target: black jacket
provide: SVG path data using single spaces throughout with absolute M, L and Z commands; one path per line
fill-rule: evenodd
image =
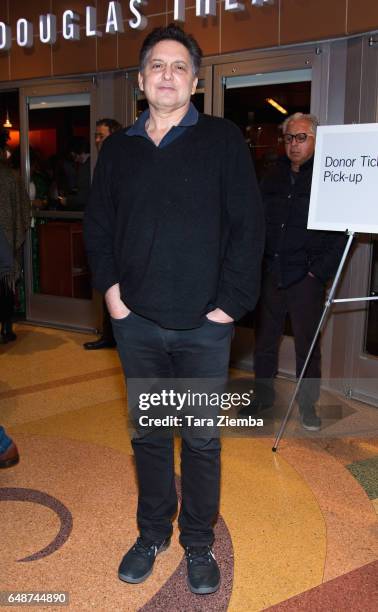
M 307 225 L 313 166 L 313 158 L 302 165 L 299 172 L 294 175 L 291 171 L 291 161 L 286 157 L 279 160 L 264 178 L 261 184 L 261 188 L 265 210 L 267 231 L 264 258 L 264 270 L 274 270 L 277 276 L 279 286 L 285 288 L 301 280 L 310 272 L 325 285 L 336 272 L 346 241 L 345 235 L 339 232 L 332 232 L 307 229 Z
M 197 124 L 188 128 L 181 136 L 166 146 L 159 147 L 144 137 L 117 132 L 104 142 L 96 167 L 90 201 L 85 212 L 85 234 L 87 250 L 95 287 L 103 292 L 116 283 L 120 284 L 121 298 L 131 310 L 168 328 L 181 329 L 198 327 L 206 313 L 217 306 L 237 320 L 254 308 L 259 292 L 264 235 L 264 221 L 260 195 L 249 153 L 239 129 L 229 121 L 200 114 Z

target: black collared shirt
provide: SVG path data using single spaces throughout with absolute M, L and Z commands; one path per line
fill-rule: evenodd
M 162 148 L 169 144 L 182 135 L 188 127 L 196 125 L 198 121 L 199 114 L 193 103 L 190 103 L 189 110 L 183 118 L 178 126 L 173 126 L 160 142 L 158 147 Z M 127 130 L 126 135 L 129 136 L 139 136 L 151 140 L 146 131 L 145 125 L 150 116 L 150 112 L 147 108 L 140 116 L 134 124 Z

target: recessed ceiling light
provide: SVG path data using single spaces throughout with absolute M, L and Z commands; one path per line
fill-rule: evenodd
M 285 115 L 289 114 L 288 113 L 288 111 L 272 98 L 266 98 L 266 102 L 272 106 L 281 113 Z

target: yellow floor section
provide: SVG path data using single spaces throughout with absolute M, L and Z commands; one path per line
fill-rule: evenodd
M 321 583 L 325 557 L 326 543 L 325 524 L 317 502 L 307 484 L 282 457 L 273 454 L 265 442 L 252 439 L 225 438 L 223 444 L 221 513 L 231 534 L 234 550 L 234 577 L 233 592 L 229 609 L 236 612 L 260 610 Z M 131 455 L 131 448 L 126 423 L 123 376 L 115 370 L 111 375 L 111 369 L 119 367 L 116 351 L 83 352 L 81 344 L 87 338 L 83 335 L 39 328 L 20 328 L 19 339 L 7 353 L 1 355 L 2 375 L 7 382 L 0 392 L 17 391 L 17 396 L 0 398 L 2 409 L 2 422 L 16 438 L 18 433 L 67 438 L 107 447 Z M 40 385 L 36 391 L 32 386 Z M 45 383 L 46 389 L 39 387 Z
M 12 428 L 12 431 L 50 436 L 54 436 L 58 434 L 62 437 L 89 442 L 117 450 L 131 455 L 132 450 L 126 424 L 125 410 L 126 411 L 125 399 L 115 401 L 102 403 L 54 415 L 17 426 Z
M 235 612 L 261 610 L 321 583 L 326 549 L 326 533 L 324 521 L 318 505 L 311 491 L 295 471 L 278 455 L 272 453 L 270 446 L 256 440 L 227 438 L 223 444 L 221 513 L 231 533 L 235 556 L 235 567 L 233 591 L 229 609 Z
M 17 342 L 2 347 L 0 354 L 0 422 L 22 447 L 20 466 L 0 472 L 0 487 L 32 487 L 59 497 L 67 492 L 67 502 L 76 517 L 75 530 L 66 547 L 45 559 L 23 566 L 15 562 L 17 556 L 36 549 L 40 540 L 39 523 L 46 523 L 46 542 L 56 533 L 55 516 L 44 508 L 36 508 L 33 520 L 35 537 L 25 549 L 25 544 L 32 522 L 14 530 L 15 519 L 21 526 L 25 508 L 11 502 L 1 502 L 12 535 L 6 543 L 10 548 L 14 566 L 6 563 L 7 584 L 32 579 L 37 585 L 51 574 L 50 582 L 65 562 L 70 567 L 70 551 L 77 545 L 87 559 L 91 559 L 93 543 L 87 539 L 87 522 L 91 520 L 100 549 L 106 547 L 106 555 L 96 565 L 92 576 L 93 588 L 102 580 L 102 588 L 85 609 L 112 609 L 114 596 L 127 600 L 129 591 L 116 577 L 116 567 L 127 543 L 135 538 L 136 486 L 126 408 L 126 390 L 116 350 L 87 352 L 81 347 L 88 335 L 19 325 Z M 362 488 L 344 466 L 377 454 L 377 440 L 341 437 L 315 440 L 285 438 L 278 453 L 271 453 L 272 441 L 267 439 L 223 437 L 221 515 L 233 540 L 234 572 L 229 611 L 234 612 L 257 612 L 377 559 L 377 550 L 374 535 L 378 500 L 369 500 Z M 165 562 L 161 562 L 149 584 L 133 590 L 133 603 L 121 608 L 134 612 L 163 587 L 182 557 L 175 526 L 174 540 Z M 83 509 L 82 491 L 92 481 L 92 505 L 103 487 L 108 493 L 109 504 L 96 506 L 97 515 L 87 515 Z M 88 578 L 84 561 L 66 583 L 77 597 L 82 597 Z M 65 490 L 59 477 L 60 461 L 83 474 L 75 481 L 67 472 Z M 357 418 L 362 409 L 370 419 L 369 408 L 356 403 L 349 420 Z M 179 440 L 176 445 L 176 470 L 179 475 Z M 278 381 L 280 392 L 293 383 Z M 200 610 L 215 609 L 201 600 Z M 98 525 L 108 525 L 108 529 L 98 530 Z M 233 377 L 245 374 L 232 370 Z M 121 492 L 121 496 L 112 508 L 112 503 Z M 337 403 L 346 400 L 330 398 Z

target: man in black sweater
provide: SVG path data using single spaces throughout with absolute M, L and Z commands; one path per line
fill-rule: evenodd
M 284 331 L 285 317 L 289 313 L 295 344 L 297 377 L 302 369 L 321 317 L 325 299 L 325 285 L 336 272 L 345 244 L 345 236 L 337 232 L 308 230 L 307 226 L 313 167 L 313 159 L 318 121 L 315 116 L 295 113 L 283 123 L 283 137 L 287 157 L 280 160 L 263 179 L 261 188 L 265 209 L 267 232 L 263 268 L 263 280 L 260 300 L 256 310 L 254 363 L 255 377 L 255 398 L 251 405 L 240 411 L 241 415 L 254 414 L 273 405 L 275 396 L 272 379 L 277 375 L 279 343 Z M 321 421 L 314 406 L 319 397 L 321 372 L 320 342 L 318 340 L 308 365 L 298 396 L 299 407 L 302 426 L 306 429 L 315 431 L 320 429 Z
M 199 114 L 189 100 L 196 88 L 202 53 L 195 40 L 174 25 L 155 30 L 147 36 L 140 53 L 139 85 L 150 105 L 132 127 L 112 135 L 104 143 L 96 166 L 91 200 L 85 215 L 86 244 L 95 287 L 105 294 L 124 371 L 129 383 L 129 410 L 131 379 L 140 379 L 148 391 L 148 379 L 193 379 L 226 379 L 228 371 L 229 353 L 234 321 L 253 308 L 258 298 L 264 230 L 262 206 L 250 155 L 238 128 L 226 120 Z M 219 570 L 211 548 L 214 540 L 213 526 L 219 507 L 220 443 L 218 437 L 205 432 L 200 436 L 189 427 L 182 429 L 181 472 L 182 502 L 178 520 L 187 559 L 189 588 L 195 593 L 206 594 L 217 590 L 220 583 Z M 172 522 L 177 506 L 174 472 L 172 434 L 145 430 L 135 418 L 137 432 L 132 441 L 135 456 L 139 490 L 137 518 L 140 536 L 121 562 L 118 577 L 126 582 L 140 583 L 150 575 L 157 554 L 168 547 L 172 532 Z M 153 407 L 146 415 L 153 417 Z

